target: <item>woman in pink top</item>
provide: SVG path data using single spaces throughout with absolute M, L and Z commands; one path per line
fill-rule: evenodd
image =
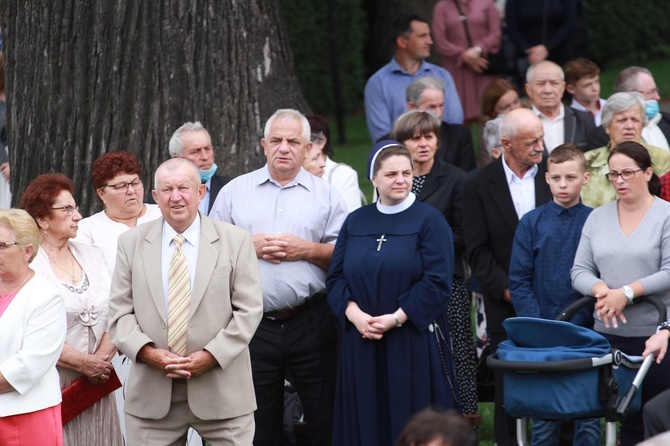
M 492 0 L 440 0 L 435 6 L 433 12 L 432 32 L 438 53 L 442 56 L 442 66 L 449 71 L 453 78 L 463 106 L 465 123 L 471 123 L 478 118 L 481 93 L 485 86 L 497 77 L 483 74 L 488 65 L 487 56 L 498 52 L 500 48 L 501 32 L 501 17 Z
M 36 255 L 39 244 L 39 234 L 36 223 L 25 211 L 14 209 L 0 210 L 0 445 L 7 446 L 32 445 L 63 446 L 61 414 L 61 393 L 56 365 L 64 343 L 66 332 L 66 316 L 63 298 L 60 291 L 36 276 L 28 264 Z

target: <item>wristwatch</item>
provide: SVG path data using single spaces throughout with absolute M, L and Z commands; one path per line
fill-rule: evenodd
M 670 331 L 670 321 L 665 321 L 667 322 L 663 322 L 662 324 L 658 326 L 657 331 L 657 332 L 661 330 L 666 330 Z
M 634 292 L 631 288 L 627 286 L 623 286 L 622 289 L 626 298 L 628 299 L 628 305 L 630 305 L 634 303 L 634 296 L 635 298 Z

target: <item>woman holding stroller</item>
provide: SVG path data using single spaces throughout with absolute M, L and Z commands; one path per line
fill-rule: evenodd
M 607 178 L 615 189 L 618 199 L 593 211 L 586 221 L 571 274 L 573 288 L 585 295 L 592 295 L 597 298 L 594 330 L 604 335 L 613 347 L 631 355 L 641 355 L 645 348 L 645 341 L 657 330 L 657 311 L 649 305 L 635 305 L 638 297 L 645 295 L 655 296 L 670 307 L 670 204 L 651 194 L 658 186 L 658 179 L 651 169 L 651 158 L 646 148 L 637 142 L 629 141 L 620 144 L 611 151 L 608 159 L 609 171 Z M 670 386 L 670 364 L 654 364 L 645 377 L 642 393 L 643 404 Z M 621 446 L 634 445 L 643 440 L 641 412 L 629 414 L 621 424 Z

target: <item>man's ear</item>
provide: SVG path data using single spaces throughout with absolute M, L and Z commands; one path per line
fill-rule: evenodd
M 575 90 L 574 86 L 570 85 L 571 84 L 566 84 L 566 90 L 569 94 L 574 95 L 575 91 Z

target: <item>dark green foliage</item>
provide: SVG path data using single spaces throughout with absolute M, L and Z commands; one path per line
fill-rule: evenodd
M 670 56 L 670 4 L 665 0 L 632 1 L 628 0 L 583 0 L 584 10 L 586 16 L 589 42 L 589 49 L 591 56 L 601 67 L 610 65 L 614 63 L 623 64 L 635 63 L 640 64 L 650 59 Z
M 339 60 L 340 94 L 344 111 L 354 110 L 359 104 L 363 86 L 363 51 L 365 28 L 364 18 L 360 0 L 280 0 L 281 9 L 293 56 L 294 65 L 300 81 L 302 92 L 314 112 L 322 114 L 333 114 L 335 109 L 332 73 L 331 37 L 335 37 L 337 48 L 337 56 Z M 333 24 L 334 36 L 329 36 L 328 15 L 328 3 L 332 4 Z

